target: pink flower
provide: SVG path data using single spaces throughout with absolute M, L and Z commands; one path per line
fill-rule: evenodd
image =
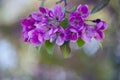
M 107 28 L 107 23 L 104 21 L 99 20 L 101 19 L 91 20 L 86 20 L 86 19 L 90 14 L 89 10 L 88 5 L 79 5 L 76 10 L 76 11 L 70 13 L 68 17 L 65 16 L 65 12 L 63 8 L 59 6 L 55 6 L 53 10 L 50 10 L 46 8 L 41 7 L 39 8 L 39 12 L 35 12 L 31 13 L 28 17 L 22 20 L 21 24 L 23 28 L 22 33 L 24 41 L 35 45 L 36 46 L 38 46 L 45 42 L 45 40 L 50 40 L 51 43 L 54 42 L 59 46 L 63 45 L 65 41 L 70 41 L 75 42 L 80 38 L 86 42 L 86 43 L 90 43 L 92 38 L 94 38 L 99 41 L 100 40 L 104 39 L 105 35 L 104 34 L 104 30 L 108 29 Z M 94 23 L 95 23 L 95 25 L 91 25 L 86 23 L 86 21 L 90 21 Z
M 101 22 L 96 23 L 95 28 L 94 38 L 97 40 L 101 40 L 105 38 L 104 31 L 105 30 L 107 29 L 107 23 L 103 21 L 99 21 Z
M 80 16 L 83 18 L 87 18 L 90 14 L 88 5 L 80 5 L 78 6 L 76 11 L 79 15 Z
M 51 31 L 50 39 L 50 43 L 51 42 L 55 41 L 57 45 L 61 46 L 61 44 L 62 46 L 65 40 L 65 34 L 64 29 L 60 26 L 57 27 Z
M 69 40 L 73 42 L 76 42 L 78 38 L 78 32 L 77 28 L 76 28 L 72 26 L 71 26 L 65 29 L 67 30 L 65 30 L 66 36 L 66 40 L 69 41 Z
M 77 15 L 73 14 L 75 15 L 70 15 L 69 22 L 70 25 L 77 28 L 78 29 L 83 29 L 84 25 L 84 22 L 82 18 L 76 14 Z
M 93 26 L 85 25 L 84 29 L 79 31 L 79 37 L 87 43 L 90 43 L 92 38 L 94 37 L 94 32 L 95 34 L 94 29 L 94 27 Z
M 49 17 L 53 20 L 57 22 L 62 22 L 60 21 L 64 20 L 65 16 L 64 9 L 63 11 L 62 7 L 58 6 L 55 6 L 53 11 L 49 11 Z
M 36 45 L 34 46 L 39 46 L 45 41 L 44 38 L 44 32 L 38 28 L 34 29 L 28 32 L 29 40 L 30 43 Z

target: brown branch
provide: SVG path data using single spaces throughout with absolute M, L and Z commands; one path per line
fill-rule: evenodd
M 64 6 L 67 6 L 67 1 L 66 0 L 61 0 L 55 3 L 57 4 L 62 3 L 64 1 Z

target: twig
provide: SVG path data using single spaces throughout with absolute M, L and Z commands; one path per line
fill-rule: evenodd
M 46 0 L 39 0 L 41 1 L 40 6 L 43 7 Z
M 66 0 L 61 0 L 55 3 L 57 4 L 62 3 L 64 1 L 64 6 L 67 6 L 67 1 Z

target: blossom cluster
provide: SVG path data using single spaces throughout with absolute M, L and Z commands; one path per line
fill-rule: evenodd
M 88 5 L 79 5 L 76 9 L 76 10 L 69 13 L 66 13 L 64 8 L 63 10 L 63 8 L 59 6 L 55 6 L 53 10 L 50 10 L 46 8 L 41 7 L 39 8 L 39 12 L 35 12 L 31 13 L 28 17 L 23 19 L 22 22 L 22 26 L 23 28 L 22 33 L 24 41 L 35 45 L 35 46 L 39 46 L 47 40 L 49 40 L 51 43 L 54 42 L 59 46 L 63 45 L 66 41 L 76 42 L 78 39 L 78 38 L 82 39 L 85 43 L 90 43 L 92 38 L 93 38 L 99 41 L 103 39 L 104 39 L 104 29 L 105 31 L 107 27 L 107 23 L 106 22 L 101 20 L 102 19 L 91 20 L 87 20 L 87 19 L 90 15 L 90 13 Z M 60 24 L 65 21 L 66 18 L 67 20 L 67 22 L 65 23 L 69 24 L 65 27 L 64 27 Z M 91 21 L 93 23 L 92 25 L 87 23 L 89 21 Z M 66 16 L 67 15 L 69 16 Z

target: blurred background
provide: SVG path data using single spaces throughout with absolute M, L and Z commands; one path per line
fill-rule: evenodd
M 102 10 L 94 14 L 89 17 L 90 19 L 94 19 L 99 18 L 105 20 L 109 24 L 108 28 L 105 32 L 106 37 L 102 42 L 103 47 L 101 48 L 98 42 L 94 40 L 89 44 L 86 45 L 82 48 L 77 47 L 77 45 L 72 43 L 70 44 L 72 49 L 71 53 L 70 58 L 66 59 L 64 59 L 59 47 L 56 46 L 54 51 L 54 55 L 48 55 L 46 51 L 44 46 L 43 45 L 40 52 L 37 51 L 33 45 L 28 44 L 24 43 L 21 36 L 21 32 L 22 28 L 20 22 L 21 24 L 21 19 L 25 17 L 30 13 L 34 11 L 38 11 L 38 8 L 41 2 L 40 0 L 0 0 L 0 80 L 120 80 L 120 0 L 111 0 L 110 4 Z M 90 7 L 90 11 L 98 2 L 98 0 L 67 0 L 68 5 L 66 6 L 69 8 L 76 5 L 83 4 L 88 4 Z M 44 6 L 50 9 L 53 7 L 58 0 L 46 0 L 45 4 Z M 63 6 L 63 3 L 59 4 Z

